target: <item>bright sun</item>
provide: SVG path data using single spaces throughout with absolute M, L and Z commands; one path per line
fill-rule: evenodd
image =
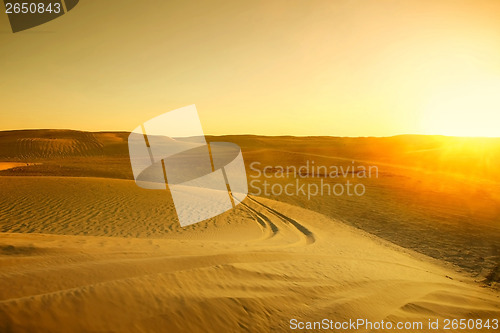
M 437 134 L 455 136 L 500 137 L 500 79 L 494 80 L 486 80 L 456 84 L 451 87 L 449 86 L 439 92 L 429 99 L 424 110 L 423 129 L 428 134 Z

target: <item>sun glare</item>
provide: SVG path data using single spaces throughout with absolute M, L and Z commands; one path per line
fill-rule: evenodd
M 437 134 L 453 136 L 482 137 L 500 137 L 500 80 L 497 79 L 456 85 L 440 91 L 428 100 L 424 110 L 423 129 L 426 134 Z

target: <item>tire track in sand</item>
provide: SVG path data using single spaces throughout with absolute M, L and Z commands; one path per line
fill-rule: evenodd
M 301 239 L 299 242 L 304 241 L 306 245 L 312 244 L 316 242 L 316 238 L 313 232 L 306 227 L 298 221 L 272 208 L 249 196 L 248 195 L 248 199 L 253 203 L 261 207 L 271 215 L 267 215 L 259 212 L 255 209 L 246 204 L 243 205 L 253 212 L 258 218 L 257 222 L 260 224 L 265 223 L 270 226 L 273 233 L 269 238 L 273 237 L 279 233 L 280 229 L 276 223 L 270 221 L 277 218 L 280 221 L 286 226 L 291 226 Z

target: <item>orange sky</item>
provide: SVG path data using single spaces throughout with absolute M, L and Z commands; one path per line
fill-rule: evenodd
M 89 130 L 130 130 L 154 116 L 185 105 L 196 104 L 206 134 L 324 135 L 343 136 L 384 136 L 407 133 L 500 136 L 500 0 L 444 1 L 437 0 L 291 1 L 215 1 L 195 3 L 188 1 L 164 1 L 82 0 L 74 10 L 60 18 L 28 31 L 12 34 L 5 14 L 0 14 L 0 84 L 1 90 L 0 129 L 43 128 L 65 128 Z

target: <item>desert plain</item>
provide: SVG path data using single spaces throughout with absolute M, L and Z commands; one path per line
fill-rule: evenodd
M 418 332 L 433 332 L 426 327 L 429 320 L 462 319 L 500 320 L 500 171 L 500 139 L 429 136 L 399 136 L 387 138 L 292 137 L 235 136 L 207 137 L 207 142 L 228 141 L 241 146 L 249 181 L 254 181 L 247 198 L 234 209 L 208 220 L 183 228 L 179 225 L 169 190 L 142 190 L 134 182 L 129 161 L 126 132 L 85 132 L 65 130 L 0 131 L 0 332 L 291 332 L 291 320 L 298 322 L 365 320 L 375 322 L 421 322 L 425 325 Z M 256 189 L 265 182 L 285 185 L 298 179 L 306 184 L 346 182 L 345 178 L 366 188 L 362 196 L 264 194 Z M 337 178 L 313 171 L 307 175 L 294 173 L 281 177 L 273 171 L 314 162 L 318 166 L 377 166 L 377 177 L 359 178 L 352 175 Z M 458 332 L 496 331 L 490 328 L 467 330 L 449 329 Z M 355 332 L 393 331 L 362 328 Z

